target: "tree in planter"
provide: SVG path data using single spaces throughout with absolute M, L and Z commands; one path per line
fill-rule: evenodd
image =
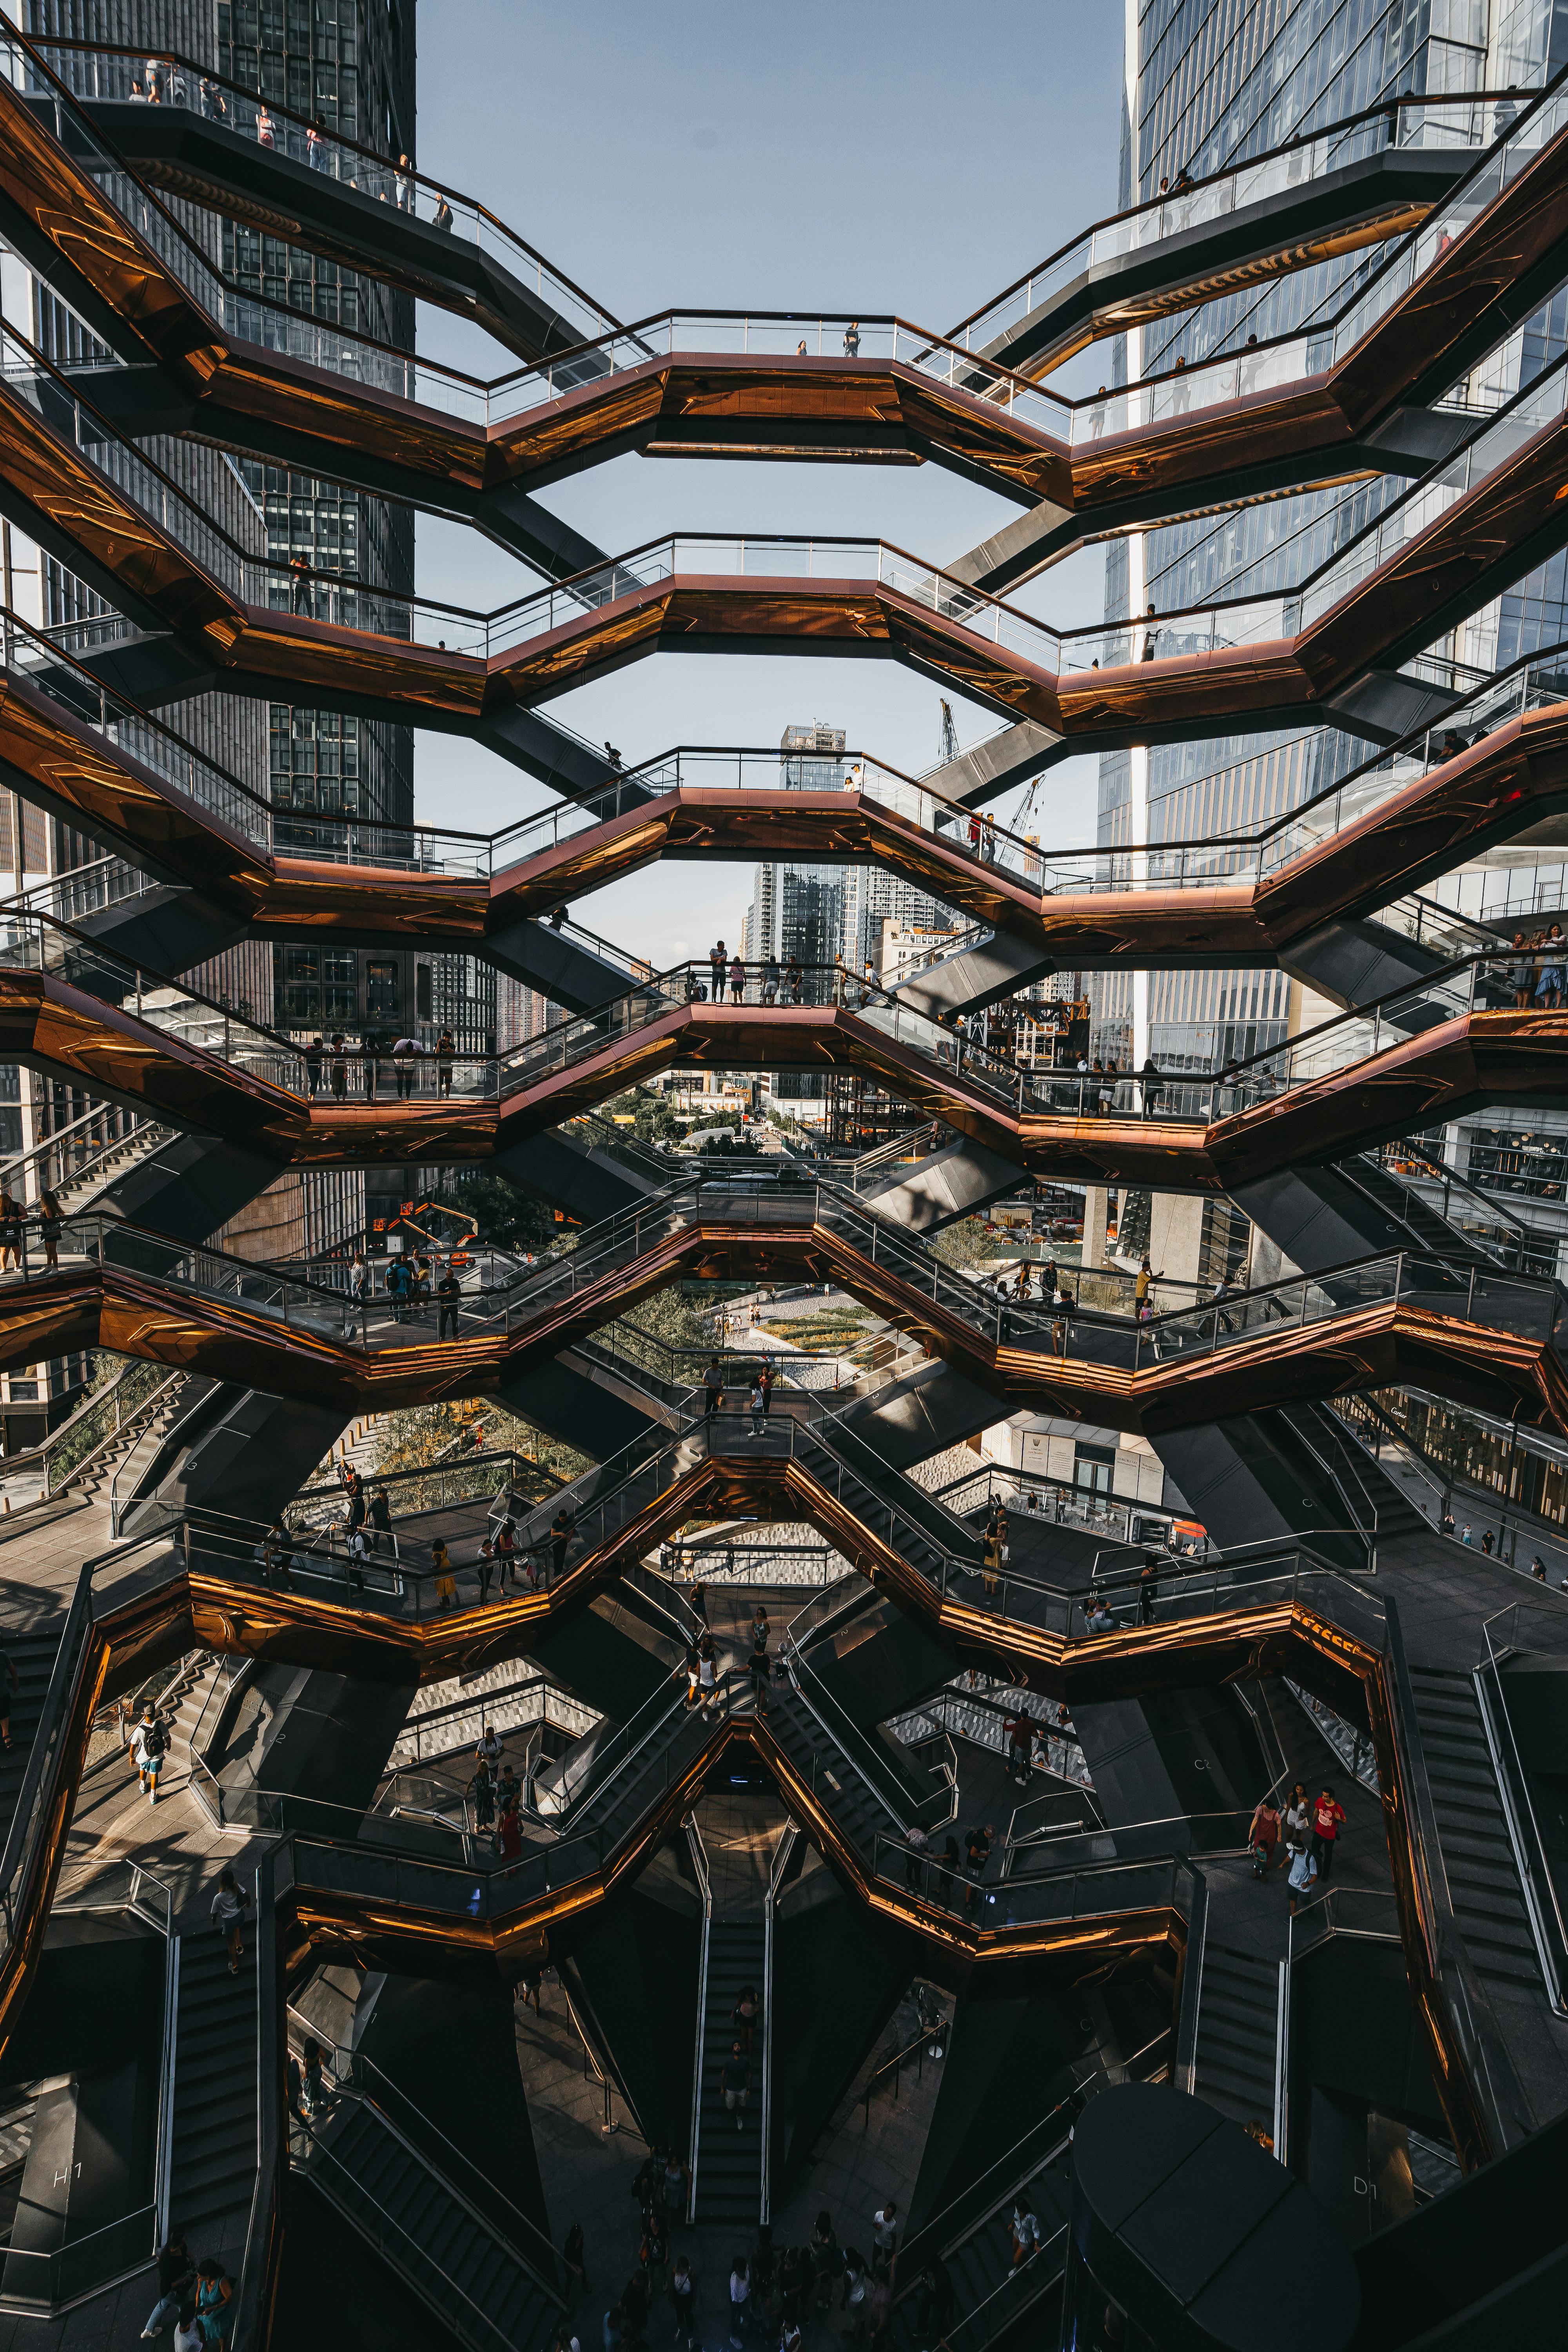
M 479 1243 L 518 1251 L 542 1252 L 559 1246 L 563 1234 L 552 1210 L 499 1173 L 485 1172 L 468 1177 L 440 1197 L 444 1203 L 478 1220 L 475 1238 Z

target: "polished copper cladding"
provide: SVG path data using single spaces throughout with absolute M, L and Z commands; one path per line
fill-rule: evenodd
M 1215 1194 L 1293 1163 L 1328 1161 L 1387 1137 L 1418 1132 L 1476 1105 L 1554 1099 L 1568 1087 L 1568 1013 L 1532 1010 L 1465 1013 L 1206 1126 L 1203 1122 L 1013 1110 L 996 1090 L 846 1008 L 673 1003 L 599 1046 L 589 1036 L 575 1057 L 533 1075 L 500 1066 L 500 1098 L 330 1104 L 288 1092 L 47 974 L 0 968 L 0 1046 L 8 1056 L 191 1128 L 240 1140 L 284 1164 L 349 1167 L 489 1158 L 674 1066 L 706 1069 L 837 1068 L 865 1072 L 897 1097 L 1037 1173 Z
M 1461 2028 L 1439 1979 L 1422 1866 L 1394 1727 L 1398 1709 L 1387 1659 L 1301 1601 L 1238 1605 L 1214 1616 L 1068 1642 L 978 1608 L 956 1609 L 798 1465 L 749 1458 L 690 1473 L 582 1570 L 584 1582 L 657 1542 L 658 1529 L 704 1507 L 762 1505 L 816 1526 L 870 1576 L 939 1623 L 955 1649 L 1034 1686 L 1082 1701 L 1283 1670 L 1373 1733 L 1407 1968 L 1456 2144 L 1475 2162 L 1489 2152 Z M 37 1843 L 17 1934 L 0 1965 L 0 2037 L 9 2036 L 38 1955 L 93 1717 L 106 1691 L 128 1688 L 156 1663 L 197 1641 L 268 1655 L 266 1622 L 305 1607 L 320 1622 L 321 1606 L 189 1579 L 174 1558 L 168 1579 L 92 1622 L 68 1719 L 47 1763 L 41 1800 L 46 1832 Z M 706 1754 L 630 1830 L 608 1864 L 499 1923 L 465 1921 L 408 1903 L 357 1898 L 318 1885 L 307 1857 L 289 1911 L 304 1936 L 423 1973 L 483 1960 L 512 1975 L 547 1951 L 549 1930 L 595 1903 L 638 1865 L 689 1801 L 709 1759 Z M 1184 1936 L 1180 1915 L 1130 1913 L 1042 1927 L 978 1930 L 893 1883 L 868 1880 L 859 1854 L 834 1821 L 822 1790 L 809 1789 L 752 1717 L 718 1727 L 714 1738 L 754 1740 L 802 1819 L 852 1890 L 915 1934 L 961 1972 L 989 1960 L 1029 1958 L 1060 1969 Z M 341 1610 L 335 1627 L 318 1622 L 316 1657 L 334 1654 L 347 1672 L 365 1671 L 363 1617 Z M 444 1657 L 423 1660 L 424 1672 L 450 1671 L 456 1627 L 442 1628 Z M 493 1627 L 477 1627 L 487 1661 L 506 1654 Z M 522 1604 L 512 1603 L 511 1640 L 524 1646 Z
M 826 1222 L 699 1207 L 691 1220 L 639 1251 L 629 1246 L 595 1278 L 532 1309 L 499 1304 L 495 1325 L 457 1339 L 418 1342 L 395 1325 L 392 1335 L 356 1345 L 343 1304 L 330 1294 L 302 1294 L 293 1313 L 246 1306 L 176 1262 L 170 1278 L 114 1260 L 0 1282 L 0 1368 L 81 1349 L 100 1348 L 332 1407 L 347 1418 L 362 1412 L 497 1393 L 674 1281 L 696 1279 L 753 1283 L 804 1277 L 840 1287 L 997 1397 L 999 1412 L 1026 1409 L 1152 1436 L 1300 1399 L 1412 1383 L 1507 1419 L 1568 1433 L 1568 1384 L 1545 1318 L 1535 1331 L 1511 1331 L 1495 1316 L 1471 1317 L 1462 1285 L 1447 1312 L 1414 1286 L 1310 1319 L 1246 1328 L 1212 1346 L 1172 1338 L 1168 1358 L 1141 1347 L 1135 1325 L 1089 1325 L 1059 1339 L 1019 1310 L 1011 1322 L 1035 1328 L 1034 1345 L 991 1332 L 978 1293 L 969 1317 L 917 1286 L 910 1266 L 890 1268 Z M 155 1265 L 157 1237 L 141 1235 L 138 1255 Z
M 1546 141 L 1330 372 L 1076 446 L 1042 427 L 1036 394 L 983 361 L 945 383 L 910 357 L 640 356 L 488 427 L 470 426 L 222 332 L 9 82 L 0 82 L 0 191 L 15 236 L 88 321 L 122 320 L 146 367 L 102 372 L 103 415 L 68 440 L 12 380 L 0 383 L 0 468 L 23 526 L 124 615 L 83 658 L 151 703 L 218 688 L 504 740 L 502 722 L 649 653 L 789 650 L 897 659 L 1040 734 L 1042 751 L 1182 740 L 1321 717 L 1355 730 L 1393 667 L 1568 540 L 1568 421 L 1538 422 L 1516 449 L 1288 640 L 1224 645 L 1225 607 L 1157 639 L 1188 650 L 1107 667 L 966 581 L 869 543 L 813 541 L 809 556 L 670 541 L 496 614 L 435 618 L 471 651 L 416 643 L 437 607 L 383 610 L 384 635 L 271 611 L 226 586 L 90 458 L 95 433 L 181 433 L 484 525 L 538 488 L 620 453 L 935 460 L 1009 498 L 1057 552 L 1076 540 L 1371 469 L 1486 320 L 1563 259 L 1568 132 Z M 1393 1605 L 1363 1639 L 1347 1633 L 1310 1570 L 1103 1635 L 1073 1633 L 1075 1595 L 991 1594 L 965 1555 L 904 1559 L 826 1440 L 782 1390 L 773 1432 L 742 1454 L 716 1428 L 656 1455 L 665 1486 L 545 1591 L 450 1607 L 282 1590 L 185 1537 L 139 1591 L 85 1618 L 66 1717 L 40 1758 L 40 1822 L 0 1970 L 0 2040 L 13 2028 L 38 1952 L 97 1707 L 191 1645 L 396 1684 L 467 1675 L 526 1654 L 672 1532 L 733 1515 L 807 1522 L 955 1658 L 1083 1705 L 1285 1674 L 1373 1736 L 1409 1981 L 1456 2145 L 1469 2163 L 1490 2154 L 1476 2023 L 1445 1971 Z M 1329 1271 L 1317 1319 L 1258 1320 L 1162 1360 L 1128 1328 L 966 1315 L 909 1245 L 858 1237 L 817 1201 L 713 1207 L 582 1267 L 579 1288 L 466 1303 L 460 1339 L 354 1338 L 337 1297 L 277 1277 L 272 1299 L 203 1278 L 198 1253 L 100 1221 L 95 1259 L 37 1274 L 0 1278 L 0 1366 L 97 1347 L 353 1412 L 500 1393 L 677 1280 L 771 1282 L 788 1273 L 838 1286 L 997 1402 L 1153 1437 L 1301 1400 L 1410 1383 L 1522 1423 L 1568 1433 L 1568 1380 L 1550 1336 L 1472 1318 L 1461 1286 L 1339 1303 Z M 1069 967 L 1263 963 L 1552 813 L 1568 798 L 1568 704 L 1520 717 L 1268 872 L 1200 887 L 1045 893 L 1039 866 L 992 864 L 861 790 L 823 795 L 671 782 L 486 879 L 275 855 L 177 790 L 101 731 L 70 719 L 17 665 L 0 682 L 0 765 L 25 794 L 258 930 L 478 947 L 663 856 L 879 861 L 934 897 Z M 853 1069 L 1024 1171 L 1214 1195 L 1490 1104 L 1558 1100 L 1568 1084 L 1568 1013 L 1474 1011 L 1209 1123 L 1037 1112 L 1026 1080 L 902 1008 L 687 1005 L 657 982 L 502 1063 L 497 1099 L 333 1102 L 289 1091 L 287 1047 L 247 1045 L 271 1077 L 173 1036 L 123 1004 L 21 964 L 0 970 L 0 1057 L 288 1168 L 495 1160 L 608 1097 L 670 1067 Z M 855 1897 L 949 1982 L 1079 1982 L 1112 1965 L 1184 1954 L 1190 1924 L 1177 1903 L 1039 1926 L 980 1927 L 880 1876 L 757 1717 L 714 1721 L 636 1821 L 573 1879 L 499 1916 L 456 1916 L 428 1891 L 344 1892 L 331 1841 L 299 1833 L 278 1925 L 296 1958 L 348 1950 L 365 1967 L 512 1976 L 646 1864 L 732 1747 L 751 1749 Z M 1231 284 L 1409 226 L 1419 207 L 1240 259 Z M 1106 331 L 1171 308 L 1181 289 L 1134 291 Z M 1140 650 L 1139 618 L 1103 650 Z
M 801 856 L 814 859 L 871 858 L 970 917 L 1038 945 L 1066 968 L 1270 961 L 1328 919 L 1367 913 L 1560 809 L 1568 798 L 1568 705 L 1554 704 L 1510 719 L 1255 880 L 1044 892 L 1013 866 L 977 859 L 957 835 L 917 824 L 869 791 L 778 792 L 680 781 L 482 878 L 268 852 L 42 693 L 20 673 L 0 674 L 0 763 L 23 795 L 72 813 L 87 830 L 180 882 L 203 890 L 264 929 L 475 945 L 522 917 L 542 915 L 658 860 Z
M 1568 141 L 1551 140 L 1329 373 L 1104 437 L 1077 450 L 984 397 L 900 362 L 801 355 L 772 360 L 700 352 L 642 361 L 485 429 L 224 333 L 7 86 L 0 93 L 0 188 L 100 298 L 135 329 L 191 408 L 186 430 L 316 473 L 345 476 L 394 496 L 446 508 L 510 482 L 534 488 L 631 447 L 659 454 L 912 455 L 952 465 L 1026 505 L 1045 504 L 1098 524 L 1154 520 L 1181 502 L 1222 499 L 1246 473 L 1303 483 L 1351 466 L 1376 469 L 1361 436 L 1466 337 L 1481 305 L 1540 264 L 1561 238 Z M 1290 251 L 1296 266 L 1415 225 L 1418 206 Z M 1177 306 L 1210 298 L 1188 288 Z M 1119 314 L 1104 331 L 1120 331 L 1131 320 Z

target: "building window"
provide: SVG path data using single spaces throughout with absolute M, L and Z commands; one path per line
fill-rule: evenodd
M 367 1017 L 396 1020 L 400 1014 L 400 993 L 395 962 L 372 960 L 366 966 L 366 997 Z
M 1113 1470 L 1116 1457 L 1115 1449 L 1079 1442 L 1074 1443 L 1074 1485 L 1080 1490 L 1097 1494 L 1110 1494 L 1112 1489 Z

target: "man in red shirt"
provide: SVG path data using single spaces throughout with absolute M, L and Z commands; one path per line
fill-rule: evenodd
M 1326 1884 L 1331 1874 L 1338 1830 L 1347 1818 L 1344 1811 L 1336 1801 L 1332 1786 L 1325 1786 L 1313 1806 L 1310 1848 L 1318 1871 L 1320 1885 Z

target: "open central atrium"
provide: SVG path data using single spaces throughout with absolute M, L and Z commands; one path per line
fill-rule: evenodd
M 0 76 L 0 2352 L 1509 2352 L 1562 2341 L 1568 2235 L 1568 0 L 1169 0 L 1088 12 L 1050 0 L 554 11 L 531 0 L 3 0 Z

